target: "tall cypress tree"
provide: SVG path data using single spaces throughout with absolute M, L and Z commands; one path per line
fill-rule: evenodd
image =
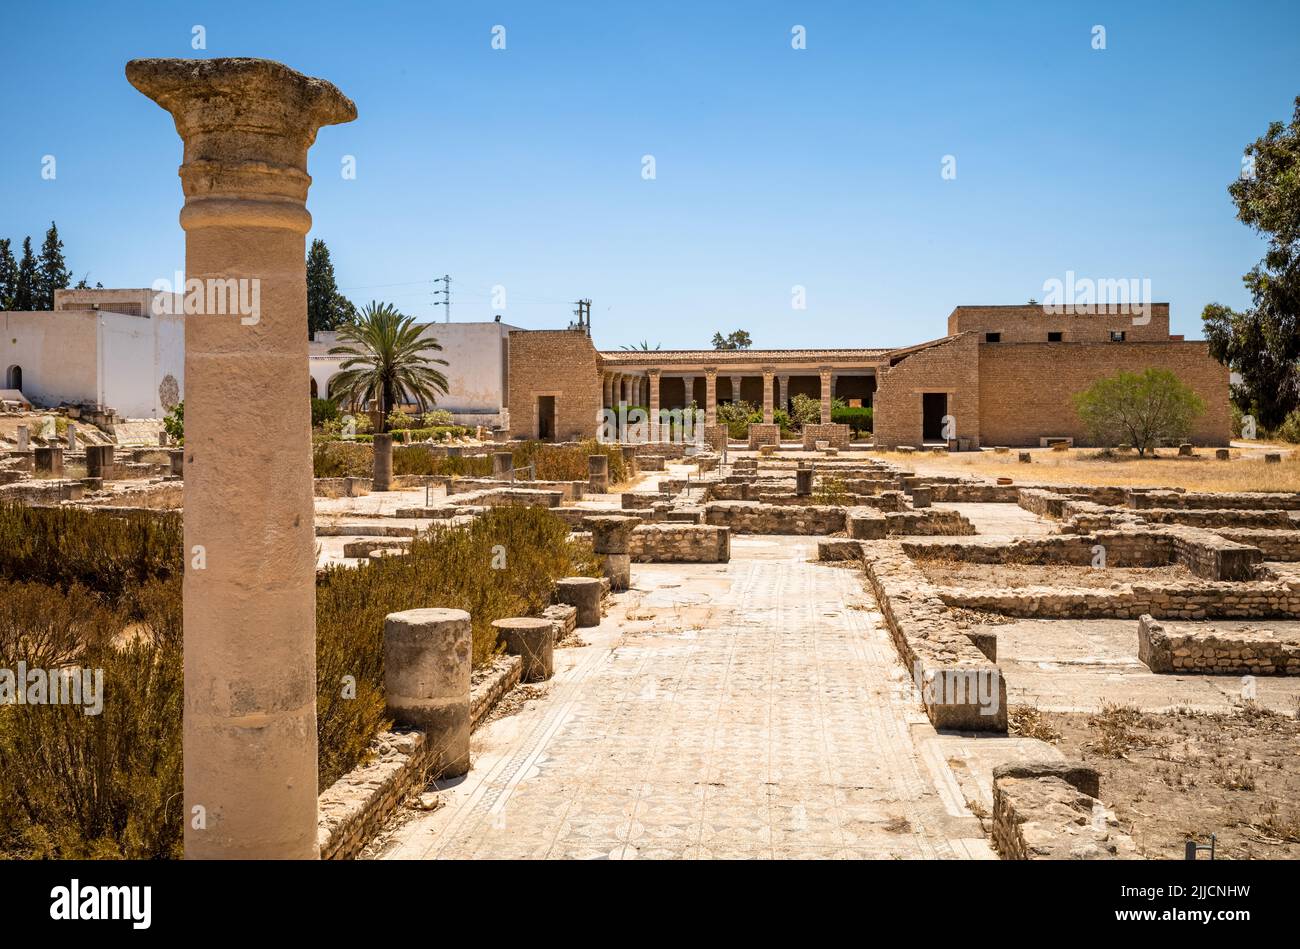
M 0 239 L 0 310 L 12 310 L 17 287 L 18 271 L 18 266 L 11 250 L 11 243 L 8 238 Z
M 313 240 L 306 261 L 308 320 L 309 339 L 314 339 L 317 332 L 337 329 L 341 325 L 355 319 L 356 307 L 338 290 L 329 251 L 324 241 L 318 238 Z
M 50 227 L 47 231 L 37 263 L 37 273 L 34 291 L 34 309 L 54 310 L 54 290 L 68 288 L 72 275 L 66 264 L 63 254 L 63 244 L 59 238 L 56 225 L 52 220 Z
M 12 310 L 21 311 L 29 311 L 35 309 L 34 303 L 36 290 L 37 272 L 36 258 L 33 254 L 30 237 L 25 237 L 23 243 L 23 253 L 18 266 Z

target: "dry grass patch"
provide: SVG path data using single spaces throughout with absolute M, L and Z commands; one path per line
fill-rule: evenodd
M 1047 727 L 1060 732 L 1059 749 L 1069 758 L 1080 758 L 1101 771 L 1102 799 L 1131 830 L 1142 854 L 1148 858 L 1182 859 L 1184 842 L 1189 836 L 1204 844 L 1214 833 L 1219 857 L 1230 859 L 1300 859 L 1300 720 L 1251 704 L 1230 711 L 1209 713 L 1185 710 L 1151 713 L 1120 705 L 1109 705 L 1097 713 L 1041 713 Z
M 1015 449 L 1011 454 L 999 454 L 989 451 L 915 455 L 903 462 L 921 474 L 965 475 L 988 478 L 1009 477 L 1016 483 L 1070 484 L 1103 486 L 1164 487 L 1175 485 L 1194 491 L 1276 492 L 1300 491 L 1300 452 L 1293 451 L 1297 446 L 1285 446 L 1278 450 L 1292 449 L 1279 464 L 1266 464 L 1261 456 L 1243 458 L 1240 450 L 1233 449 L 1232 461 L 1215 461 L 1212 448 L 1197 448 L 1198 455 L 1191 459 L 1177 457 L 1176 449 L 1160 449 L 1154 458 L 1137 459 L 1135 454 L 1104 456 L 1096 449 L 1073 449 L 1066 451 L 1032 450 L 1032 464 L 1018 463 Z

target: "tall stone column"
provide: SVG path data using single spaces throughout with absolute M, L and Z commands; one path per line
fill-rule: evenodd
M 613 379 L 612 375 L 608 373 L 604 373 L 602 377 L 602 394 L 603 398 L 602 407 L 613 407 L 613 402 L 612 390 L 613 388 Z
M 650 442 L 656 442 L 660 441 L 659 420 L 660 398 L 660 385 L 661 371 L 656 368 L 648 369 L 648 379 L 649 397 L 648 408 L 650 419 Z
M 184 495 L 184 789 L 185 857 L 190 858 L 317 858 L 317 762 L 315 636 L 315 551 L 307 354 L 305 238 L 312 221 L 304 205 L 308 190 L 307 153 L 321 126 L 354 120 L 356 106 L 333 85 L 265 59 L 135 60 L 126 65 L 127 79 L 171 114 L 185 147 L 180 172 L 185 201 L 179 220 L 186 233 L 186 275 L 205 288 L 202 312 L 185 319 L 186 433 Z M 244 290 L 236 313 L 208 312 L 215 287 L 232 287 L 231 280 Z M 230 424 L 231 406 L 239 406 L 240 424 Z
M 682 377 L 683 384 L 684 398 L 683 408 L 688 410 L 694 398 L 694 375 L 686 375 Z
M 733 403 L 741 401 L 741 394 L 743 377 L 739 375 L 730 375 L 731 388 L 731 400 Z
M 774 367 L 763 367 L 762 371 L 763 385 L 763 420 L 765 424 L 772 424 L 774 420 L 774 394 L 773 390 L 774 372 Z
M 716 424 L 716 383 L 717 371 L 716 367 L 705 367 L 706 393 L 705 403 L 706 425 L 711 426 Z
M 776 395 L 776 403 L 778 408 L 785 409 L 789 398 L 789 374 L 781 374 L 776 377 L 777 384 Z
M 831 367 L 819 367 L 820 382 L 821 424 L 830 424 L 832 420 L 832 380 L 833 376 Z

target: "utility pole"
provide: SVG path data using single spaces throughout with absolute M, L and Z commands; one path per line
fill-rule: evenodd
M 581 299 L 575 302 L 576 309 L 573 311 L 577 319 L 576 324 L 571 324 L 571 328 L 582 329 L 589 337 L 591 330 L 590 317 L 591 305 L 592 301 L 589 299 Z
M 443 278 L 436 278 L 432 281 L 436 284 L 440 282 L 444 285 L 442 290 L 433 290 L 435 296 L 442 294 L 443 300 L 439 301 L 435 300 L 433 304 L 435 306 L 441 305 L 446 307 L 446 317 L 445 322 L 450 323 L 451 307 L 450 282 L 450 275 L 444 274 Z

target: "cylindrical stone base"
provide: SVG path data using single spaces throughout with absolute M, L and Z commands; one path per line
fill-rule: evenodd
M 621 447 L 626 473 L 628 477 L 636 476 L 639 470 L 637 462 L 637 446 L 629 446 Z
M 605 555 L 605 574 L 609 579 L 612 591 L 624 591 L 630 588 L 630 575 L 631 559 L 628 553 L 610 553 Z
M 37 475 L 43 474 L 48 476 L 61 477 L 64 471 L 63 458 L 63 449 L 58 447 L 37 447 L 34 451 L 34 468 Z
M 602 583 L 598 578 L 582 577 L 566 577 L 557 582 L 557 598 L 560 603 L 574 606 L 577 610 L 576 625 L 580 628 L 597 627 L 601 621 L 601 593 Z
M 494 452 L 492 455 L 493 466 L 492 470 L 493 478 L 500 480 L 507 479 L 511 476 L 513 469 L 513 456 L 511 452 Z
M 608 457 L 603 454 L 589 456 L 589 475 L 588 490 L 593 493 L 608 493 L 609 480 L 608 475 Z
M 805 469 L 801 468 L 796 471 L 796 488 L 795 492 L 797 496 L 807 496 L 812 493 L 813 481 L 813 477 L 814 473 L 812 469 Z
M 373 472 L 372 491 L 378 492 L 390 490 L 392 474 L 392 434 L 374 434 L 373 439 L 374 467 Z
M 384 640 L 385 685 L 388 712 L 398 724 L 424 730 L 432 777 L 455 777 L 469 771 L 470 695 L 472 640 L 470 615 L 465 611 L 449 609 L 418 609 L 389 614 L 385 619 Z
M 522 657 L 521 682 L 545 681 L 553 675 L 554 624 L 551 620 L 538 618 L 520 617 L 496 620 L 492 624 L 497 631 L 498 642 L 503 643 L 507 652 Z

